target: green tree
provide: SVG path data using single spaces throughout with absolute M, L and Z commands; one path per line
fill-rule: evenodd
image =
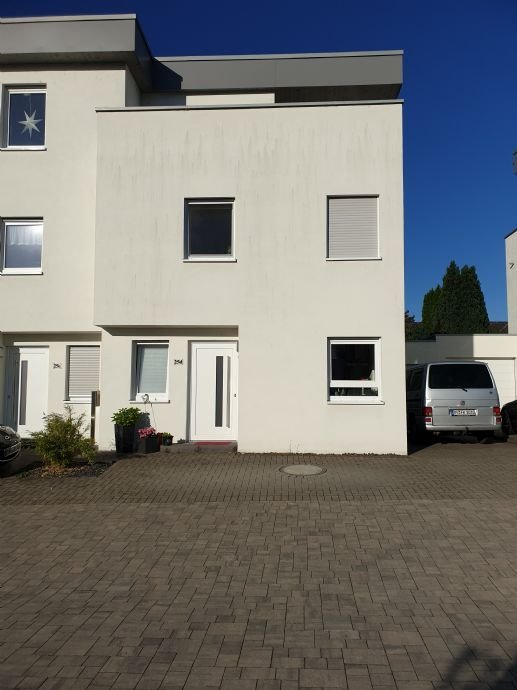
M 489 328 L 489 319 L 481 286 L 474 266 L 464 266 L 461 270 L 455 261 L 451 261 L 443 277 L 442 284 L 428 291 L 424 297 L 422 311 L 422 326 L 425 334 L 430 335 L 435 333 L 460 334 L 487 333 Z
M 461 333 L 464 318 L 463 311 L 466 307 L 463 298 L 461 271 L 455 261 L 451 261 L 443 277 L 442 286 L 441 302 L 439 310 L 441 332 L 448 334 Z
M 440 319 L 441 317 L 441 309 L 442 289 L 440 285 L 437 285 L 436 288 L 433 288 L 424 295 L 422 311 L 422 328 L 425 334 L 430 335 L 441 331 L 441 327 Z
M 406 341 L 413 341 L 422 339 L 424 335 L 421 323 L 416 323 L 414 315 L 410 314 L 408 309 L 405 312 L 405 337 Z
M 475 267 L 465 265 L 461 270 L 461 302 L 465 307 L 463 311 L 462 320 L 459 325 L 462 333 L 488 333 L 489 329 L 489 320 L 484 297 Z

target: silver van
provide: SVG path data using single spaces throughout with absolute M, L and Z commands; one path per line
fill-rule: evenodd
M 447 361 L 406 366 L 406 398 L 408 433 L 414 436 L 421 436 L 429 432 L 440 432 L 446 434 L 457 432 L 466 432 L 474 434 L 480 438 L 493 436 L 495 431 L 501 431 L 501 412 L 497 388 L 489 368 L 484 362 L 474 361 Z

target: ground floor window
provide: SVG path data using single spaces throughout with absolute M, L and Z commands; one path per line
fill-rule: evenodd
M 380 339 L 329 339 L 328 360 L 329 364 L 328 399 L 335 402 L 352 402 L 356 400 L 366 401 L 367 398 L 378 399 L 380 394 Z
M 169 343 L 163 342 L 135 342 L 133 380 L 133 399 L 140 401 L 158 402 L 167 400 L 168 356 Z
M 92 391 L 97 391 L 99 387 L 100 346 L 96 345 L 77 346 L 73 345 L 68 348 L 67 388 L 66 399 L 72 402 L 90 402 Z

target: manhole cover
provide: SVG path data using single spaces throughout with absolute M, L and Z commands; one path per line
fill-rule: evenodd
M 305 476 L 316 475 L 324 473 L 326 469 L 315 465 L 305 464 L 301 464 L 297 465 L 289 465 L 281 467 L 280 471 L 290 475 L 301 476 Z

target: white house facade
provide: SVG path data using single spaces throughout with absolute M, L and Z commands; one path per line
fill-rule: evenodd
M 149 413 L 150 424 L 179 438 L 194 441 L 237 441 L 241 452 L 406 453 L 404 362 L 403 250 L 401 52 L 172 58 L 153 58 L 134 15 L 0 20 L 0 80 L 2 88 L 0 170 L 1 264 L 1 419 L 26 435 L 42 426 L 42 415 L 68 404 L 90 415 L 91 390 L 101 391 L 96 414 L 96 440 L 102 449 L 114 447 L 112 412 L 134 404 Z

